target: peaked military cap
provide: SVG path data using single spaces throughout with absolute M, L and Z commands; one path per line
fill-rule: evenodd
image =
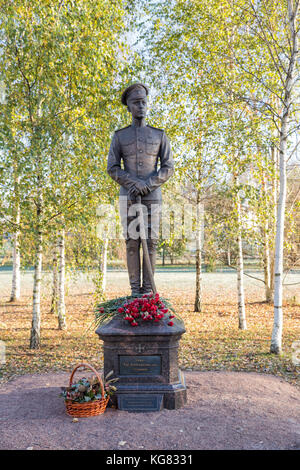
M 126 88 L 122 94 L 121 99 L 122 104 L 126 106 L 127 105 L 127 101 L 130 95 L 134 92 L 135 96 L 139 98 L 142 98 L 148 95 L 149 92 L 147 87 L 144 84 L 140 83 L 135 83 L 130 86 Z

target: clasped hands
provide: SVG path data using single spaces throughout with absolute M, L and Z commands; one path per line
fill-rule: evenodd
M 150 188 L 148 186 L 145 182 L 141 180 L 136 180 L 132 185 L 129 190 L 129 194 L 131 198 L 139 195 L 144 196 L 150 192 Z

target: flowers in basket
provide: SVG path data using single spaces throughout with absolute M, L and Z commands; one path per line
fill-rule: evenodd
M 102 399 L 101 386 L 99 380 L 96 376 L 91 376 L 93 377 L 87 378 L 83 377 L 75 383 L 68 387 L 61 387 L 61 391 L 60 395 L 67 401 L 71 401 L 75 403 L 84 403 Z M 107 398 L 113 395 L 118 389 L 113 385 L 119 378 L 110 378 L 114 372 L 110 371 L 103 380 L 104 388 L 104 398 Z

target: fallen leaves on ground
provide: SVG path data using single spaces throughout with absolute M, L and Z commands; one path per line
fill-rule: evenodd
M 255 302 L 255 298 L 248 297 L 246 308 L 248 329 L 244 331 L 238 330 L 238 318 L 235 298 L 218 292 L 214 295 L 210 292 L 204 295 L 202 313 L 193 312 L 194 299 L 192 290 L 160 292 L 172 301 L 173 306 L 185 322 L 186 332 L 180 343 L 179 356 L 179 364 L 182 369 L 207 370 L 249 371 L 269 373 L 282 377 L 291 383 L 300 385 L 299 373 L 300 367 L 292 364 L 292 343 L 300 339 L 300 305 L 285 305 L 284 312 L 283 355 L 277 356 L 269 353 L 271 335 L 273 320 L 273 305 Z M 30 373 L 40 373 L 52 370 L 71 370 L 79 361 L 89 362 L 99 369 L 103 366 L 102 344 L 95 333 L 95 328 L 88 329 L 94 319 L 93 293 L 73 296 L 70 291 L 66 301 L 67 320 L 68 328 L 63 331 L 59 330 L 56 316 L 50 313 L 50 299 L 44 298 L 41 307 L 42 314 L 41 331 L 41 347 L 37 350 L 29 350 L 29 340 L 31 324 L 31 297 L 24 297 L 19 301 L 14 303 L 4 302 L 0 303 L 0 339 L 6 343 L 6 364 L 0 371 L 0 380 L 4 381 L 15 375 Z M 108 298 L 125 295 L 124 291 L 108 292 Z

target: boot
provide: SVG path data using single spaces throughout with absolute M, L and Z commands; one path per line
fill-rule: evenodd
M 129 280 L 131 288 L 131 295 L 136 297 L 140 297 L 140 273 L 141 269 L 140 262 L 140 239 L 135 240 L 133 239 L 127 239 L 126 242 L 127 267 L 128 268 Z
M 155 239 L 151 239 L 147 238 L 147 243 L 150 261 L 152 269 L 152 273 L 154 274 L 156 261 L 156 256 L 157 240 Z M 141 290 L 143 295 L 144 294 L 149 294 L 153 291 L 149 275 L 146 266 L 145 260 L 143 254 L 143 285 Z

